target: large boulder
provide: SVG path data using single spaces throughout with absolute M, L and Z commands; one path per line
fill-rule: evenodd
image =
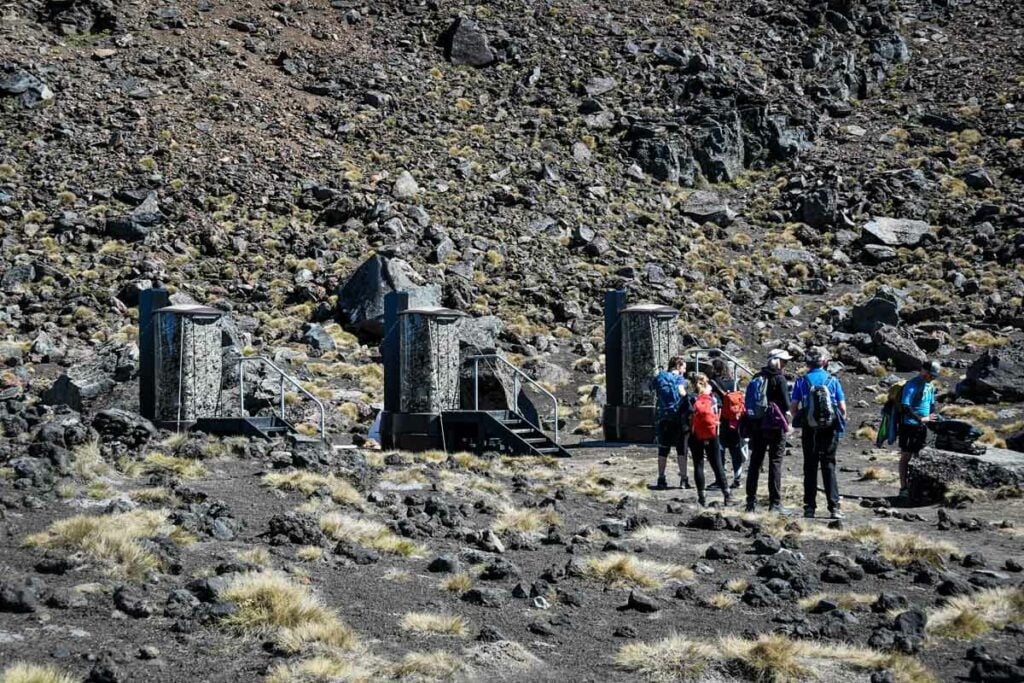
M 42 395 L 43 403 L 50 405 L 66 405 L 79 412 L 83 409 L 85 403 L 109 392 L 117 383 L 130 380 L 135 376 L 139 352 L 135 344 L 108 344 L 95 350 L 91 358 L 71 367 L 56 380 Z
M 404 291 L 410 294 L 409 307 L 439 306 L 442 291 L 438 285 L 423 284 L 423 278 L 406 262 L 397 258 L 387 259 L 378 254 L 371 257 L 360 266 L 338 292 L 338 314 L 344 324 L 358 331 L 379 336 L 383 334 L 384 296 L 393 291 Z
M 873 350 L 874 354 L 884 361 L 891 362 L 898 371 L 909 371 L 918 370 L 927 359 L 926 353 L 909 337 L 905 335 L 896 327 L 889 325 L 883 325 L 872 334 Z
M 852 310 L 849 327 L 851 332 L 862 332 L 873 333 L 884 325 L 895 326 L 900 323 L 900 300 L 891 289 L 883 287 L 871 298 L 864 302 L 855 306 Z
M 54 98 L 54 94 L 47 84 L 36 76 L 25 71 L 19 70 L 0 75 L 0 95 L 17 97 L 25 108 L 31 109 L 51 103 Z
M 968 368 L 965 379 L 957 387 L 957 395 L 979 403 L 995 403 L 1024 401 L 1024 345 L 1019 344 L 1008 348 L 987 350 Z
M 724 227 L 730 225 L 736 218 L 736 212 L 729 208 L 726 202 L 713 192 L 700 190 L 693 193 L 684 201 L 679 209 L 683 214 L 701 224 L 711 222 Z
M 1024 456 L 1017 452 L 1004 449 L 989 448 L 983 455 L 971 455 L 930 448 L 926 448 L 911 460 L 909 468 L 908 486 L 912 502 L 924 505 L 942 502 L 950 482 L 961 482 L 973 488 L 989 490 L 1008 485 L 1024 485 Z
M 132 447 L 142 445 L 157 436 L 157 430 L 149 420 L 139 414 L 119 409 L 106 409 L 97 413 L 92 422 L 92 426 L 104 441 L 110 442 L 117 441 Z
M 886 217 L 876 217 L 863 226 L 862 240 L 867 244 L 879 244 L 891 247 L 907 247 L 916 246 L 922 242 L 926 236 L 931 236 L 932 232 L 931 226 L 924 221 Z
M 440 37 L 440 42 L 444 49 L 446 58 L 453 64 L 480 67 L 488 66 L 495 61 L 496 55 L 489 45 L 489 41 L 487 36 L 476 22 L 464 16 L 459 16 Z

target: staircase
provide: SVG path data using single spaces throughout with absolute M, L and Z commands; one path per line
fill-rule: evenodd
M 441 417 L 446 443 L 450 450 L 492 450 L 514 455 L 570 457 L 570 453 L 543 432 L 514 411 L 493 411 L 459 410 L 442 412 Z
M 314 441 L 319 440 L 299 433 L 291 423 L 277 415 L 257 416 L 200 418 L 192 428 L 210 434 L 224 436 L 230 435 L 245 436 L 270 440 L 287 436 L 297 442 Z

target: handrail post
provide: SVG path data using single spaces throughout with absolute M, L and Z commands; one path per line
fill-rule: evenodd
M 474 356 L 474 410 L 479 412 L 479 359 Z
M 554 421 L 554 440 L 556 445 L 559 445 L 559 411 L 558 402 L 557 398 L 554 398 L 554 410 L 555 414 Z
M 279 372 L 279 391 L 280 413 L 281 420 L 285 420 L 285 377 L 283 372 Z
M 241 417 L 245 417 L 246 413 L 244 403 L 244 387 L 245 365 L 245 359 L 244 357 L 239 360 L 239 390 L 240 412 Z

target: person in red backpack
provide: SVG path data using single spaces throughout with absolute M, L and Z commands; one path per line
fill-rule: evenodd
M 745 412 L 744 393 L 740 390 L 738 381 L 733 375 L 725 362 L 720 358 L 715 358 L 712 362 L 713 373 L 712 386 L 722 405 L 721 423 L 719 437 L 722 452 L 723 468 L 726 451 L 730 455 L 733 480 L 732 488 L 738 488 L 743 481 L 744 467 L 748 461 L 744 440 L 740 432 L 740 422 Z
M 706 506 L 705 491 L 704 462 L 706 457 L 710 462 L 717 486 L 723 493 L 725 506 L 733 503 L 730 490 L 724 476 L 719 439 L 719 430 L 721 419 L 720 409 L 716 398 L 713 393 L 712 384 L 706 375 L 698 374 L 696 380 L 696 395 L 693 401 L 689 446 L 693 463 L 694 477 L 698 498 L 698 504 L 702 507 Z

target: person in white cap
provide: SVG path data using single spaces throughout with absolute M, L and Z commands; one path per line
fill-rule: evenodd
M 748 466 L 746 484 L 746 512 L 756 512 L 756 498 L 761 468 L 767 455 L 768 469 L 769 511 L 781 514 L 790 514 L 782 505 L 781 480 L 785 437 L 791 430 L 787 417 L 789 410 L 789 387 L 782 370 L 792 357 L 785 349 L 775 349 L 769 352 L 767 365 L 758 372 L 748 385 L 746 400 L 746 416 L 743 429 L 750 439 L 750 461 Z
M 816 514 L 817 484 L 819 468 L 831 519 L 843 519 L 840 502 L 836 472 L 836 457 L 839 439 L 846 429 L 847 407 L 843 388 L 838 378 L 828 372 L 829 355 L 827 349 L 820 347 L 811 347 L 806 356 L 807 372 L 794 383 L 791 409 L 794 425 L 802 428 L 802 436 L 804 491 L 804 518 L 814 518 Z

